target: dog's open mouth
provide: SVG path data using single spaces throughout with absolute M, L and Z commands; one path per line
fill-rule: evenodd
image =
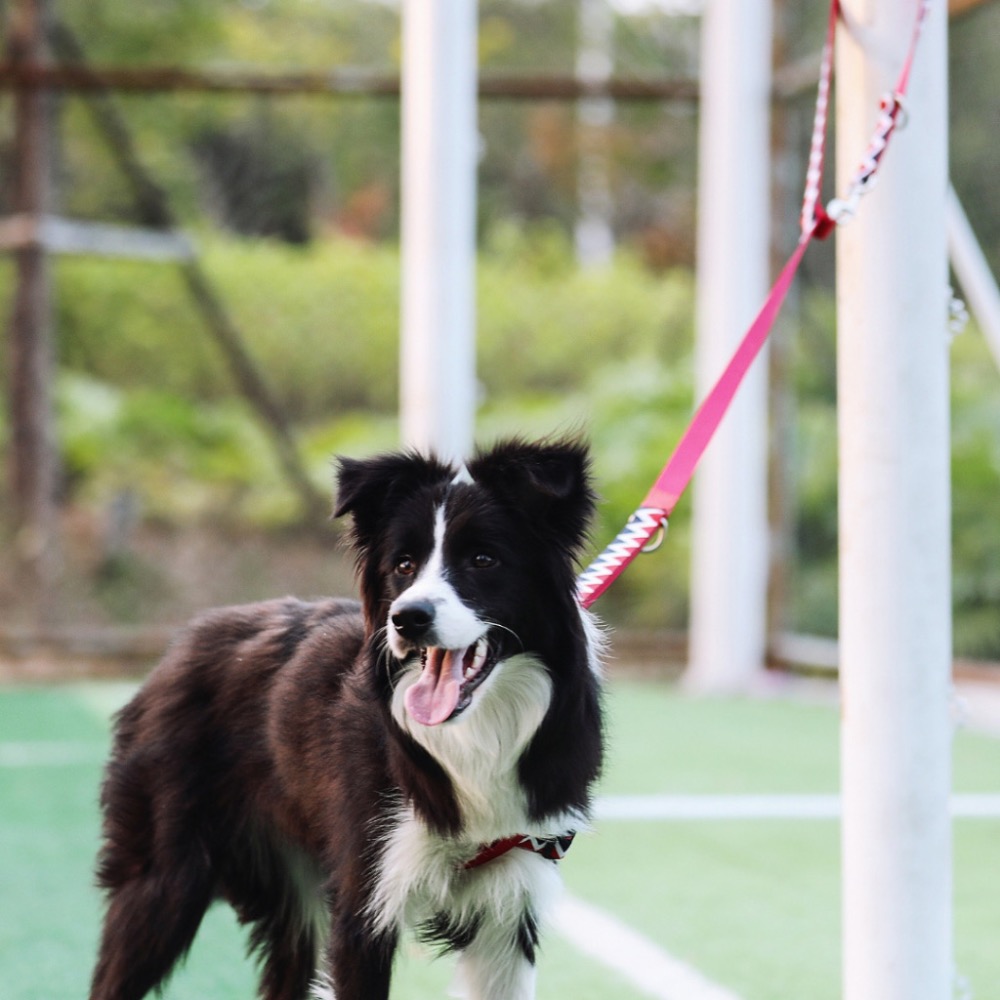
M 407 711 L 414 720 L 426 726 L 434 726 L 451 719 L 469 706 L 474 692 L 488 676 L 498 661 L 485 637 L 465 649 L 452 650 L 435 647 L 427 647 L 420 650 L 421 673 L 417 681 L 406 691 L 405 702 Z

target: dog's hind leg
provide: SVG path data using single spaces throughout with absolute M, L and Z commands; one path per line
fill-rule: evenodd
M 169 783 L 156 780 L 158 772 L 141 753 L 131 749 L 120 731 L 118 747 L 107 772 L 101 798 L 104 813 L 103 840 L 96 879 L 108 896 L 101 943 L 92 981 L 91 1000 L 138 1000 L 160 985 L 189 949 L 208 906 L 215 896 L 216 876 L 207 844 L 199 833 L 199 811 L 195 808 L 180 809 L 179 798 L 168 795 Z
M 188 950 L 213 895 L 211 873 L 207 862 L 192 856 L 187 862 L 136 873 L 114 885 L 103 884 L 109 889 L 109 902 L 90 995 L 91 1000 L 139 1000 L 162 982 Z
M 305 1000 L 309 995 L 310 984 L 316 979 L 319 962 L 319 944 L 325 935 L 328 921 L 320 873 L 305 855 L 285 843 L 271 840 L 259 831 L 230 843 L 220 871 L 220 896 L 231 904 L 242 924 L 251 925 L 250 950 L 260 961 L 259 996 L 264 1000 Z
M 308 929 L 302 929 L 297 932 L 284 934 L 280 938 L 269 941 L 263 948 L 265 955 L 261 976 L 259 996 L 264 1000 L 307 1000 L 311 984 L 317 979 L 317 939 Z

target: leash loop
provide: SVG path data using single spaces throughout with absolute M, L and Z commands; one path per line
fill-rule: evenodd
M 577 579 L 577 600 L 585 608 L 589 607 L 643 550 L 662 527 L 667 518 L 667 512 L 657 507 L 643 506 L 633 513 L 626 524 L 614 539 Z

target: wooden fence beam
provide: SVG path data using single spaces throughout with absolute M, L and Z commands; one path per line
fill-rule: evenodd
M 24 585 L 36 592 L 41 608 L 55 567 L 57 547 L 57 512 L 56 499 L 58 470 L 54 408 L 52 398 L 54 360 L 50 265 L 44 246 L 24 245 L 15 252 L 16 272 L 13 306 L 8 325 L 8 400 L 10 425 L 9 474 L 17 562 L 24 575 Z M 51 95 L 39 90 L 20 90 L 14 96 L 14 181 L 12 199 L 14 210 L 28 218 L 38 218 L 48 211 L 52 194 L 51 149 Z M 10 11 L 8 45 L 10 65 L 24 69 L 40 65 L 46 57 L 45 22 L 48 16 L 48 0 L 19 0 Z

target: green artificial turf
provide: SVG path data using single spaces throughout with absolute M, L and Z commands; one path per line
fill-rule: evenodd
M 605 821 L 577 841 L 562 867 L 570 892 L 608 912 L 747 1000 L 834 1000 L 840 993 L 839 834 L 831 820 Z M 90 875 L 100 832 L 97 802 L 101 764 L 108 746 L 108 715 L 128 690 L 117 685 L 85 685 L 50 689 L 0 689 L 0 996 L 5 1000 L 43 1000 L 85 996 L 99 928 L 101 902 Z M 832 707 L 779 701 L 691 700 L 660 684 L 615 681 L 608 700 L 611 752 L 601 794 L 836 792 L 838 719 Z M 977 998 L 1000 994 L 1000 951 L 995 944 L 1000 918 L 1000 820 L 968 819 L 955 823 L 955 944 L 957 965 Z M 244 955 L 244 933 L 226 908 L 217 906 L 207 917 L 188 962 L 163 993 L 167 1000 L 233 1000 L 254 996 L 254 971 Z M 539 975 L 539 1000 L 639 1000 L 640 992 L 551 932 L 544 938 Z M 955 788 L 966 792 L 1000 792 L 1000 741 L 960 732 L 955 742 Z M 425 1000 L 444 996 L 453 965 L 448 959 L 431 962 L 414 943 L 404 946 L 394 981 L 393 1000 Z

